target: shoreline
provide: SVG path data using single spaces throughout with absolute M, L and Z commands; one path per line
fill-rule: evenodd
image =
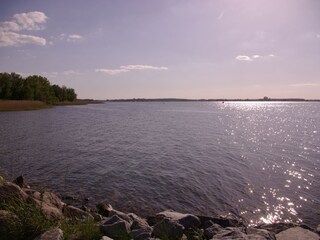
M 42 189 L 36 190 L 27 185 L 25 179 L 21 176 L 12 181 L 6 181 L 0 175 L 0 236 L 4 236 L 4 240 L 9 239 L 103 239 L 112 239 L 116 240 L 127 239 L 141 240 L 154 239 L 184 240 L 223 239 L 242 239 L 247 240 L 252 239 L 265 240 L 308 239 L 320 240 L 320 224 L 315 229 L 304 224 L 288 223 L 283 222 L 250 226 L 242 219 L 230 215 L 224 216 L 216 215 L 210 216 L 196 215 L 188 213 L 180 213 L 173 210 L 166 210 L 144 218 L 134 213 L 125 213 L 117 210 L 107 203 L 98 203 L 94 209 L 83 206 L 79 208 L 63 202 L 55 193 L 46 191 Z M 28 226 L 27 227 L 18 225 L 22 222 Z M 56 238 L 44 238 L 49 235 Z M 25 214 L 30 212 L 38 214 Z
M 39 101 L 23 100 L 0 100 L 0 112 L 24 111 L 38 110 L 54 108 L 56 106 L 76 106 L 81 105 L 96 104 L 100 104 L 105 102 L 106 101 L 94 100 L 77 100 L 73 102 L 62 102 L 56 103 L 52 105 Z

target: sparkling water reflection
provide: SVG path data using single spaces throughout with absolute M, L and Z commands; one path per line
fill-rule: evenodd
M 145 215 L 168 208 L 188 212 L 203 214 L 234 214 L 248 219 L 252 224 L 285 221 L 304 222 L 317 225 L 320 214 L 320 183 L 319 179 L 320 153 L 320 103 L 238 102 L 198 102 L 193 103 L 109 103 L 98 105 L 63 107 L 39 111 L 0 113 L 0 174 L 4 173 L 12 177 L 24 173 L 28 178 L 62 194 L 74 194 L 92 196 L 90 202 L 107 201 L 117 208 L 127 211 L 137 211 Z

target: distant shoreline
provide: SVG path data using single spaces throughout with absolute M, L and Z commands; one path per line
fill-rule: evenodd
M 107 99 L 106 102 L 257 102 L 255 101 L 264 102 L 320 102 L 320 99 L 312 99 L 292 98 L 283 98 L 285 99 L 279 98 L 273 98 L 253 99 L 193 99 L 173 98 L 156 98 L 152 99 L 144 98 L 135 98 L 131 99 Z

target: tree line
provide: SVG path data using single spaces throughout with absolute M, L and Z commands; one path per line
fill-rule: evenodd
M 65 86 L 60 87 L 59 85 L 52 85 L 47 78 L 38 75 L 34 75 L 24 78 L 20 75 L 15 73 L 0 73 L 0 99 L 17 100 L 37 100 L 52 104 L 59 102 L 68 101 L 76 101 L 77 95 L 74 90 L 75 89 L 65 87 Z

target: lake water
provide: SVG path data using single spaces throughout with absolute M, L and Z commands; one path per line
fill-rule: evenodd
M 58 107 L 46 110 L 0 113 L 0 173 L 10 178 L 23 174 L 29 181 L 55 191 L 62 195 L 84 196 L 89 197 L 89 203 L 105 201 L 113 205 L 116 209 L 146 215 L 167 209 L 198 214 L 232 214 L 244 217 L 253 224 L 264 222 L 286 221 L 303 222 L 313 225 L 320 223 L 320 103 L 258 102 L 197 102 L 139 103 L 135 102 L 123 103 L 108 102 L 104 104 L 94 105 Z

